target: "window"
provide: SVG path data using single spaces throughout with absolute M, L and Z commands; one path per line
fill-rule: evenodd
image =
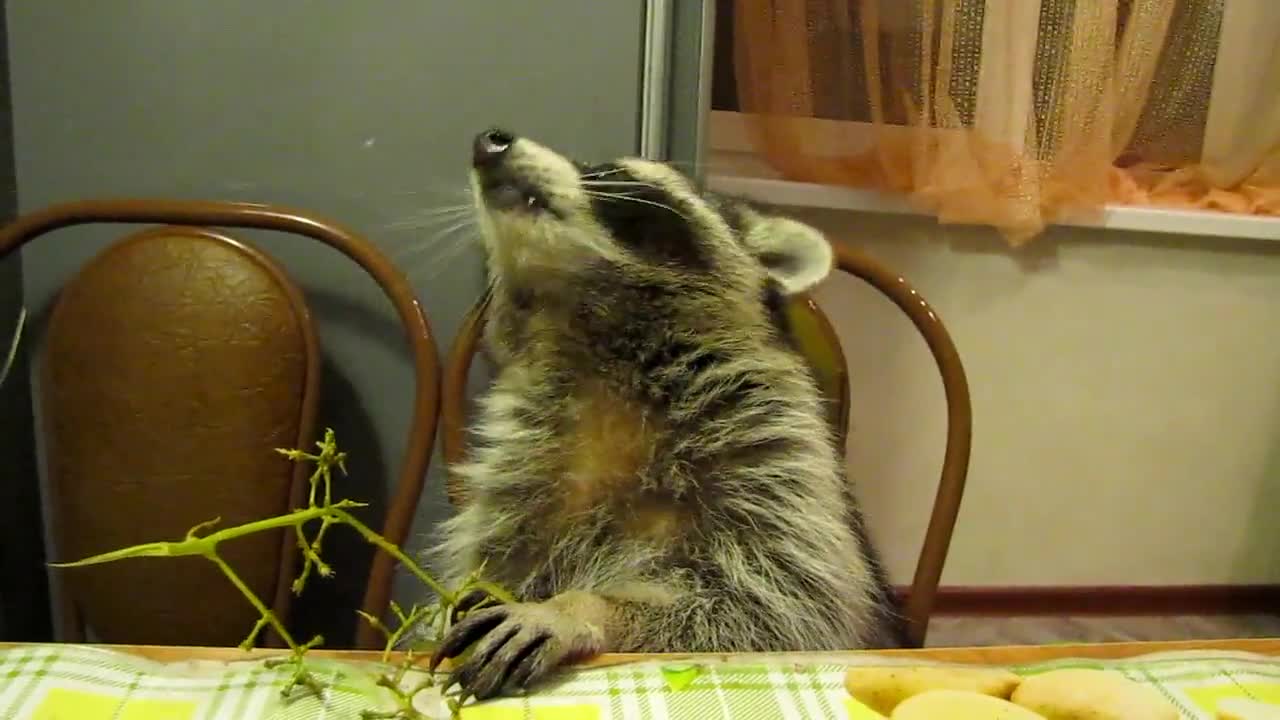
M 710 169 L 712 176 L 788 181 L 826 188 L 858 188 L 892 195 L 945 221 L 996 225 L 1015 244 L 1035 237 L 1047 224 L 1116 207 L 1210 211 L 1248 221 L 1265 236 L 1280 238 L 1280 2 L 1267 0 L 722 0 L 718 1 Z

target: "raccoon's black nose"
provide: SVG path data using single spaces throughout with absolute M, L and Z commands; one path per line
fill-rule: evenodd
M 494 128 L 478 134 L 473 141 L 473 165 L 479 167 L 493 164 L 499 160 L 508 150 L 515 140 L 513 135 L 500 129 Z

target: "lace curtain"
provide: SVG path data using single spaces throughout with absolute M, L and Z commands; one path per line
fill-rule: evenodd
M 1280 0 L 730 0 L 720 5 L 732 13 L 732 64 L 739 111 L 746 113 L 755 149 L 790 179 L 903 192 L 944 222 L 991 224 L 1015 244 L 1031 239 L 1058 216 L 1099 210 L 1106 203 L 1209 209 L 1237 213 L 1280 215 Z

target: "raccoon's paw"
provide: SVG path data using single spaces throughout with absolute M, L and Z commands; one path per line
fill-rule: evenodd
M 460 685 L 464 696 L 471 695 L 480 700 L 491 698 L 508 688 L 523 689 L 543 679 L 554 670 L 567 662 L 600 653 L 603 645 L 602 630 L 548 603 L 521 603 L 471 611 L 449 631 L 432 657 L 430 666 L 432 670 L 445 658 L 455 658 L 470 646 L 471 654 L 453 670 L 445 687 Z

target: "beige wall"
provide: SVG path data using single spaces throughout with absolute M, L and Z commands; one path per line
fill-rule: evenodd
M 1058 228 L 1026 250 L 1011 253 L 989 230 L 940 227 L 924 218 L 796 211 L 838 241 L 858 245 L 903 273 L 937 309 L 953 335 L 969 373 L 975 416 L 975 434 L 968 488 L 943 583 L 956 585 L 1280 583 L 1280 244 Z M 817 294 L 843 336 L 852 371 L 854 402 L 849 456 L 873 532 L 883 548 L 895 583 L 910 580 L 941 459 L 944 412 L 940 385 L 924 344 L 897 310 L 855 280 L 842 276 L 827 282 Z

